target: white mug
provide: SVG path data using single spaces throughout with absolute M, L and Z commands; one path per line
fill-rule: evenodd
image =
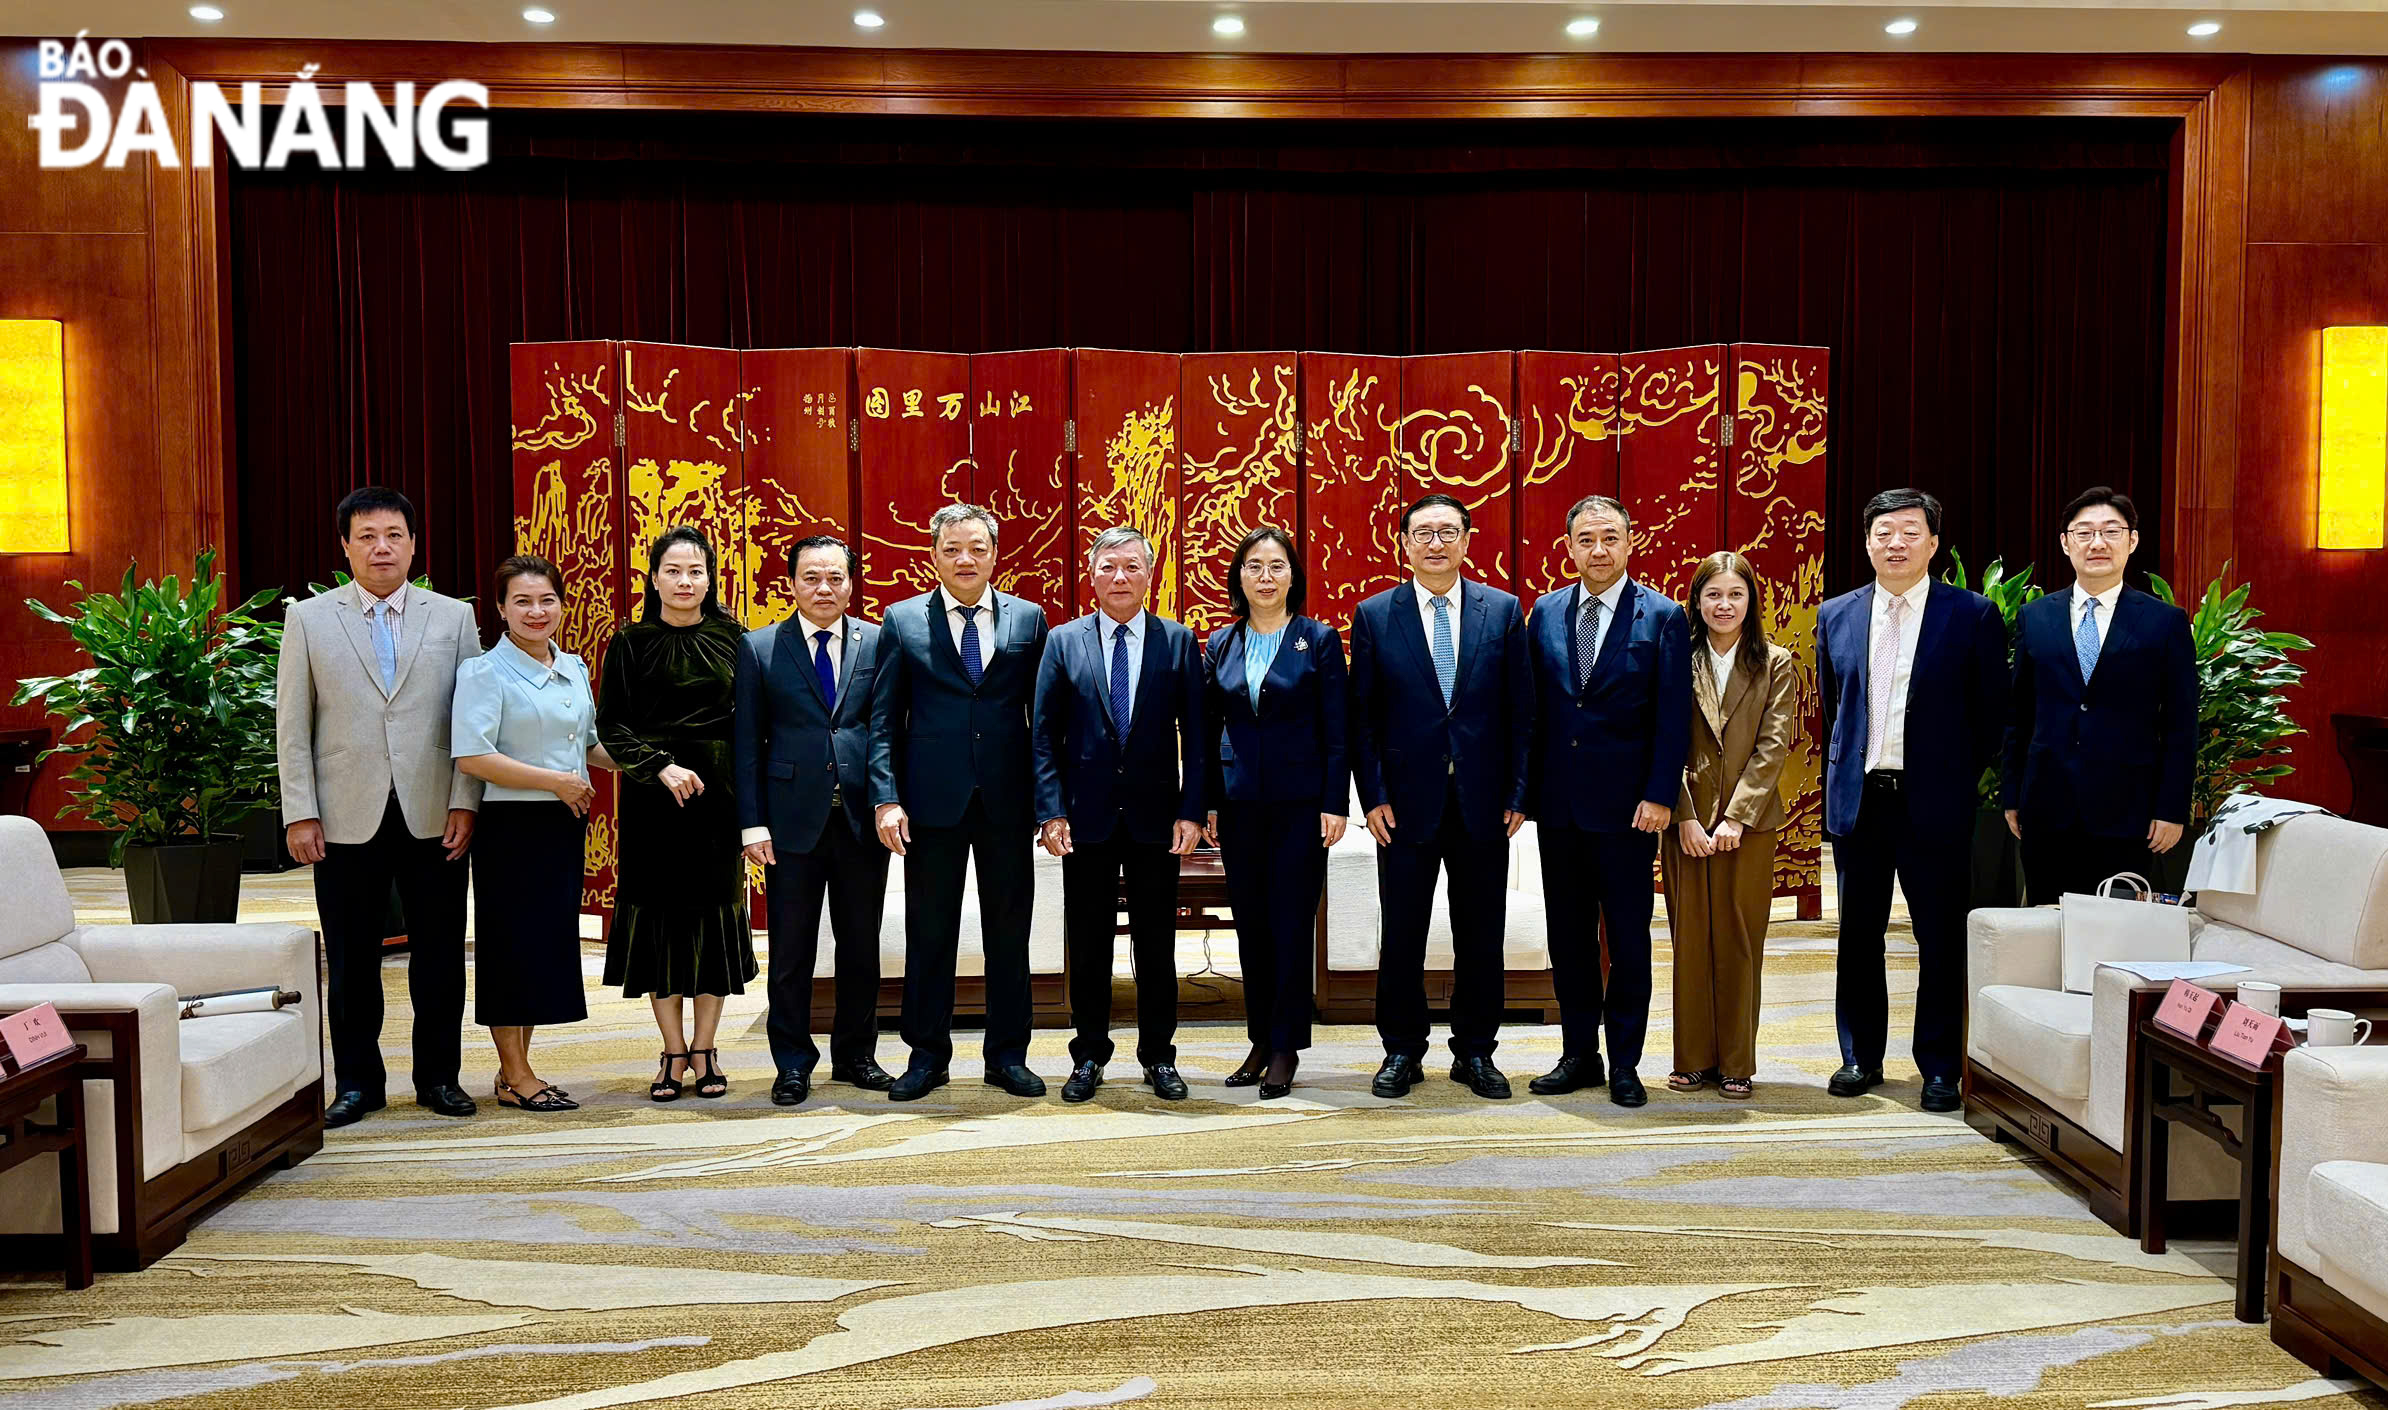
M 2236 994 L 2238 1002 L 2255 1011 L 2272 1016 L 2279 1016 L 2281 985 L 2272 982 L 2256 980 L 2239 982 Z
M 2358 1019 L 2349 1011 L 2333 1009 L 2311 1009 L 2308 1014 L 2309 1043 L 2314 1046 L 2339 1046 L 2360 1045 L 2368 1038 L 2372 1025 L 2369 1019 Z

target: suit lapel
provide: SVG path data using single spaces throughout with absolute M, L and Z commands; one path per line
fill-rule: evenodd
M 1454 693 L 1455 701 L 1482 653 L 1488 612 L 1486 589 L 1480 585 L 1463 579 L 1461 585 L 1462 624 L 1459 634 L 1459 649 L 1455 672 Z
M 1595 686 L 1604 681 L 1631 634 L 1642 609 L 1642 594 L 1639 586 L 1629 580 L 1619 598 L 1613 618 L 1607 625 L 1597 650 L 1591 681 Z
M 1833 626 L 1835 655 L 1845 663 L 1860 703 L 1870 701 L 1870 631 L 1875 587 L 1869 586 L 1862 594 L 1848 600 Z M 1867 717 L 1862 708 L 1857 715 L 1862 722 Z
M 1716 726 L 1721 741 L 1725 728 L 1757 682 L 1758 674 L 1740 655 L 1737 646 L 1734 664 L 1728 675 L 1727 687 L 1719 704 Z M 1713 690 L 1714 678 L 1712 669 L 1708 674 Z
M 1393 589 L 1390 605 L 1395 619 L 1392 627 L 1394 638 L 1405 646 L 1412 656 L 1414 667 L 1423 669 L 1430 681 L 1435 675 L 1431 655 L 1420 616 L 1421 607 L 1414 583 L 1406 582 Z
M 1298 624 L 1299 619 L 1289 618 L 1281 632 L 1278 651 L 1264 677 L 1264 699 L 1272 683 L 1281 692 L 1290 689 L 1302 669 L 1309 654 L 1308 639 L 1302 632 Z
M 1220 646 L 1217 668 L 1219 689 L 1230 699 L 1240 695 L 1249 701 L 1246 655 L 1250 639 L 1248 622 L 1237 626 L 1229 638 Z
M 2056 599 L 2057 607 L 2052 624 L 2054 629 L 2056 654 L 2061 658 L 2063 671 L 2074 687 L 2077 695 L 2086 694 L 2088 680 L 2083 676 L 2073 638 L 2075 632 L 2073 600 L 2078 588 L 2068 588 L 2062 596 Z
M 1729 705 L 1719 698 L 1709 652 L 1704 641 L 1693 647 L 1692 681 L 1696 701 L 1711 730 L 1721 741 L 1730 711 Z
M 803 681 L 826 715 L 834 716 L 833 702 L 822 694 L 813 656 L 816 644 L 810 638 L 814 628 L 799 615 L 783 624 L 777 637 L 778 655 L 786 658 L 791 643 L 795 648 L 794 659 L 787 664 Z M 788 640 L 787 626 L 795 626 L 799 631 L 793 643 Z M 850 643 L 846 650 L 850 657 L 852 649 Z
M 867 644 L 862 625 L 848 617 L 844 623 L 846 637 L 836 703 L 832 711 L 833 721 L 852 716 L 853 684 L 867 674 L 873 663 L 876 647 L 875 639 Z
M 1168 650 L 1160 619 L 1147 611 L 1142 618 L 1145 637 L 1142 654 L 1143 658 L 1131 707 L 1130 731 L 1151 716 L 1157 683 L 1172 670 L 1171 654 Z
M 1102 628 L 1103 617 L 1098 609 L 1080 620 L 1085 624 L 1085 649 L 1091 663 L 1091 670 L 1086 673 L 1069 672 L 1070 678 L 1081 682 L 1083 692 L 1089 697 L 1094 713 L 1101 721 L 1106 732 L 1116 741 L 1120 733 L 1109 706 L 1109 655 Z M 1049 641 L 1048 650 L 1054 649 Z
M 1936 582 L 1929 587 L 1918 627 L 1917 643 L 1914 658 L 1915 667 L 1911 671 L 1911 682 L 1924 671 L 1925 664 L 1933 660 L 1955 608 L 1955 590 Z
M 371 626 L 358 604 L 357 592 L 344 588 L 336 591 L 342 600 L 335 603 L 341 627 L 358 654 L 366 676 L 373 688 L 388 697 L 394 694 L 394 688 L 384 684 L 371 639 Z
M 938 669 L 960 680 L 967 686 L 969 682 L 951 633 L 947 617 L 948 603 L 939 587 L 926 597 L 928 642 L 929 652 Z

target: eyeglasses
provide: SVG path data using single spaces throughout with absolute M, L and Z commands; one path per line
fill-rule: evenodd
M 1905 528 L 1892 529 L 1887 527 L 1878 529 L 1871 535 L 1874 542 L 1880 544 L 1917 544 L 1929 536 L 1929 529 Z
M 1241 566 L 1240 572 L 1246 577 L 1269 578 L 1290 576 L 1292 569 L 1291 564 L 1282 560 L 1266 562 L 1254 559 L 1247 559 Z
M 2069 529 L 2066 536 L 2075 544 L 2085 546 L 2102 541 L 2120 544 L 2126 542 L 2133 531 L 2127 527 L 2109 528 L 2079 528 Z
M 1460 527 L 1423 527 L 1410 530 L 1407 535 L 1410 542 L 1421 547 L 1458 543 L 1467 535 L 1467 529 Z

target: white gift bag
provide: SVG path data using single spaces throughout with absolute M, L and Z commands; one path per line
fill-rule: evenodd
M 2148 881 L 2135 873 L 2119 873 L 2100 883 L 2097 895 L 2065 892 L 2060 901 L 2062 913 L 2061 968 L 2063 989 L 2076 993 L 2092 993 L 2094 972 L 2101 963 L 2132 961 L 2186 961 L 2191 959 L 2190 912 L 2186 906 L 2154 903 L 2144 899 L 2154 893 Z M 2135 886 L 2139 899 L 2113 897 L 2105 894 L 2118 880 Z

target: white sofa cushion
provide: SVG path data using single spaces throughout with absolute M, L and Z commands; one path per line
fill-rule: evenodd
M 64 941 L 55 941 L 27 949 L 0 959 L 0 984 L 50 985 L 91 983 L 91 977 L 83 958 L 72 945 Z
M 1973 1016 L 1980 1045 L 1992 1055 L 1993 1071 L 2043 1100 L 2079 1108 L 2089 1099 L 2092 1001 L 2089 995 L 2011 985 L 1992 985 L 1980 990 Z
M 2279 1124 L 2277 1232 L 2275 1243 L 2280 1256 L 2315 1274 L 2325 1273 L 2317 1245 L 2339 1238 L 2341 1231 L 2316 1217 L 2309 1174 L 2322 1164 L 2348 1160 L 2388 1165 L 2388 1123 L 2380 1119 L 2388 1107 L 2388 1046 L 2293 1049 L 2284 1059 Z M 2316 1232 L 2327 1229 L 2328 1238 L 2316 1239 Z
M 1029 944 L 1029 970 L 1032 975 L 1063 974 L 1066 939 L 1062 921 L 1062 861 L 1038 848 L 1032 853 L 1033 892 Z M 890 865 L 880 933 L 880 972 L 882 980 L 901 979 L 906 972 L 905 859 L 895 858 Z M 966 864 L 960 931 L 956 955 L 956 977 L 984 977 L 985 963 L 975 861 Z M 825 909 L 818 938 L 813 973 L 818 980 L 835 974 L 835 945 Z M 757 939 L 769 956 L 769 932 L 759 930 Z
M 72 906 L 48 839 L 40 827 L 24 816 L 0 816 L 0 889 L 6 903 L 0 906 L 0 961 L 60 940 L 76 925 Z M 0 974 L 0 982 L 33 982 L 30 977 L 12 973 Z
M 2388 1164 L 2334 1159 L 2315 1166 L 2309 1175 L 2310 1229 L 2327 1229 L 2330 1237 L 2314 1241 L 2321 1265 L 2314 1270 L 2328 1285 L 2379 1317 L 2388 1318 Z
M 314 1033 L 292 1009 L 269 1012 L 233 1014 L 181 1021 L 181 1132 L 193 1132 L 216 1126 L 270 1098 L 274 1103 L 286 1099 L 314 1066 Z
M 2267 979 L 2289 986 L 2362 986 L 2388 983 L 2388 968 L 2363 969 L 2337 962 L 2235 924 L 2210 919 L 2198 928 L 2192 951 L 2195 960 L 2246 964 L 2252 973 L 2224 976 L 2217 982 L 2229 983 L 2245 979 Z
M 2388 830 L 2315 813 L 2294 817 L 2257 838 L 2256 890 L 2252 893 L 2200 892 L 2197 907 L 2206 916 L 2279 941 L 2323 960 L 2364 969 L 2388 968 Z

